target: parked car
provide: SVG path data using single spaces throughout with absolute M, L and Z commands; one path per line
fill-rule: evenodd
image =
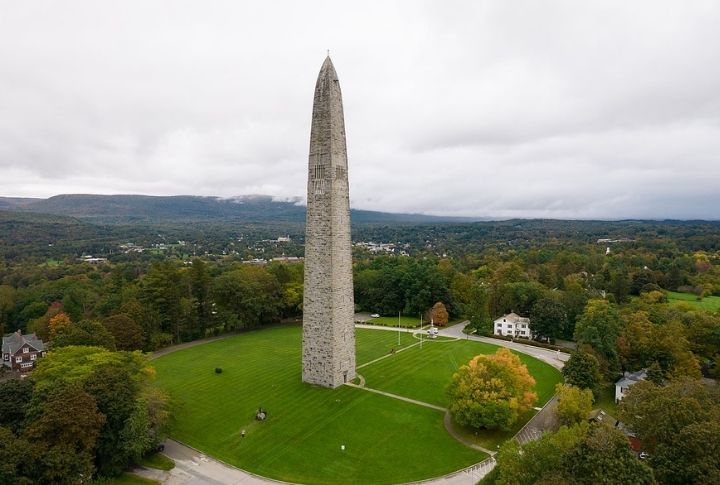
M 438 328 L 433 326 L 434 327 L 430 327 L 427 332 L 429 338 L 433 338 L 433 339 L 437 337 L 439 332 Z
M 378 318 L 381 316 L 378 314 L 371 314 L 371 316 L 370 314 L 371 318 Z

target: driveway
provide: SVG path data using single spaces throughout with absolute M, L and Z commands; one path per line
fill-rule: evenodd
M 557 369 L 561 370 L 570 356 L 567 354 L 544 348 L 498 339 L 463 334 L 462 330 L 470 322 L 466 321 L 440 330 L 440 335 L 478 341 L 508 348 L 523 353 L 527 354 L 551 365 Z

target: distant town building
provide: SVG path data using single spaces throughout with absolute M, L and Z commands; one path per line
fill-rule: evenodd
M 273 262 L 288 263 L 295 263 L 303 261 L 305 259 L 302 257 L 286 256 L 282 256 L 280 257 L 273 258 L 269 261 Z
M 495 335 L 530 338 L 530 319 L 526 317 L 522 317 L 513 312 L 497 318 L 494 322 L 493 331 Z
M 88 255 L 86 256 L 82 256 L 79 260 L 86 263 L 95 265 L 98 264 L 103 264 L 107 262 L 107 258 L 96 257 L 90 256 L 92 255 Z
M 291 239 L 289 235 L 287 236 L 281 236 L 277 238 L 277 242 L 280 243 L 292 242 L 291 241 Z
M 13 370 L 25 371 L 34 367 L 37 360 L 45 355 L 45 350 L 43 342 L 34 334 L 23 335 L 19 329 L 18 331 L 2 338 L 2 357 L 4 366 Z
M 638 381 L 646 380 L 647 374 L 645 370 L 641 370 L 633 373 L 625 372 L 623 377 L 615 383 L 615 401 L 616 403 L 623 399 L 625 395 L 631 386 L 635 385 Z
M 357 247 L 363 248 L 372 253 L 382 253 L 380 252 L 393 253 L 395 250 L 395 243 L 376 243 L 371 241 L 367 242 L 362 241 L 354 244 Z

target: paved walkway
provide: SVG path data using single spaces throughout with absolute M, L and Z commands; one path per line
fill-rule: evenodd
M 346 383 L 345 385 L 366 391 L 378 394 L 395 399 L 436 410 L 447 413 L 447 409 L 433 404 L 421 401 L 416 400 L 402 396 L 379 390 L 351 383 Z
M 495 455 L 497 451 L 492 451 L 474 443 L 468 441 L 458 433 L 453 426 L 451 414 L 447 410 L 444 419 L 444 426 L 447 432 L 452 436 L 458 441 L 471 448 L 476 449 L 485 453 L 491 456 L 491 457 Z
M 393 353 L 389 353 L 380 357 L 365 363 L 356 367 L 356 369 L 360 369 L 367 366 L 375 363 L 382 360 L 413 347 L 421 345 L 419 341 L 418 343 L 412 344 L 408 346 L 400 348 Z

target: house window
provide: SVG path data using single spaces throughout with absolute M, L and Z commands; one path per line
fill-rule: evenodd
M 23 350 L 23 352 L 24 354 L 29 352 L 29 348 L 28 347 L 24 347 Z
M 32 362 L 33 361 L 36 360 L 36 354 L 32 354 L 30 357 Z
M 17 357 L 16 358 L 16 363 L 21 363 L 23 359 L 21 358 L 23 357 L 19 356 Z
M 5 353 L 3 358 L 5 362 L 10 360 L 10 355 L 11 354 Z
M 21 368 L 26 368 L 31 367 L 34 365 L 31 363 L 22 363 L 21 366 Z

